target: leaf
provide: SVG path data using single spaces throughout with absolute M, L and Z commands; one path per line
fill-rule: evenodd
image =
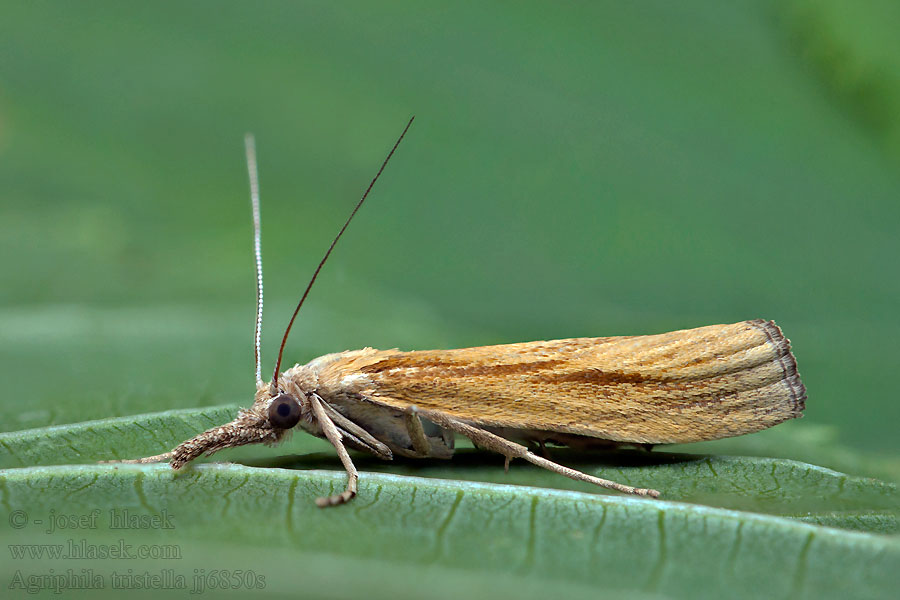
M 552 455 L 558 461 L 594 475 L 632 485 L 662 490 L 665 499 L 795 518 L 833 526 L 889 533 L 898 531 L 897 505 L 900 498 L 894 485 L 873 479 L 856 477 L 796 461 L 776 458 L 716 456 L 639 450 L 602 453 L 583 453 L 551 448 Z M 205 429 L 228 421 L 235 415 L 237 407 L 225 406 L 208 409 L 182 410 L 0 434 L 0 466 L 71 464 L 159 454 Z M 362 454 L 354 459 L 364 479 L 374 472 L 457 480 L 467 480 L 583 491 L 594 494 L 606 493 L 587 483 L 576 482 L 526 463 L 514 464 L 509 473 L 502 472 L 502 457 L 492 454 L 462 447 L 451 461 L 398 460 L 387 462 Z M 329 469 L 340 473 L 342 469 L 332 448 L 325 441 L 300 433 L 275 451 L 258 445 L 218 453 L 212 460 L 238 460 L 250 465 L 300 469 Z
M 5 536 L 11 547 L 28 543 L 59 544 L 65 559 L 23 558 L 4 562 L 3 577 L 80 568 L 89 562 L 71 558 L 71 551 L 109 546 L 169 557 L 135 562 L 101 560 L 90 563 L 93 575 L 110 587 L 114 571 L 153 575 L 190 589 L 197 574 L 242 569 L 240 577 L 211 581 L 245 595 L 301 592 L 304 597 L 456 598 L 465 591 L 514 597 L 595 597 L 602 593 L 640 597 L 710 597 L 885 598 L 896 588 L 895 572 L 900 564 L 900 539 L 817 527 L 776 517 L 671 502 L 553 490 L 370 473 L 361 480 L 360 497 L 350 505 L 322 510 L 313 505 L 314 497 L 341 489 L 345 478 L 338 473 L 206 464 L 177 474 L 164 465 L 43 466 L 2 472 L 2 503 L 12 517 Z M 47 533 L 50 515 L 65 515 L 66 528 Z
M 688 452 L 706 452 L 718 454 L 739 454 L 745 456 L 774 457 L 790 458 L 814 463 L 845 472 L 867 475 L 900 483 L 900 460 L 896 455 L 872 454 L 849 448 L 842 444 L 836 427 L 795 421 L 752 435 L 747 435 L 706 442 L 673 446 L 670 448 Z

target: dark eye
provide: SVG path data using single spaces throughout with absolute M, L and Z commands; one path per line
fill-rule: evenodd
M 268 413 L 269 422 L 276 428 L 287 429 L 294 427 L 299 421 L 301 417 L 301 412 L 299 403 L 294 398 L 287 394 L 281 393 L 273 399 L 269 406 Z

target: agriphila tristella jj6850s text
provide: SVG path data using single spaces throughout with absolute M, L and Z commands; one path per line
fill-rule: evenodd
M 258 300 L 255 331 L 256 391 L 254 403 L 229 423 L 207 430 L 164 454 L 126 462 L 168 461 L 175 470 L 197 457 L 226 448 L 255 443 L 277 444 L 295 425 L 332 443 L 349 477 L 344 492 L 316 500 L 319 506 L 338 505 L 356 496 L 358 474 L 346 448 L 368 452 L 378 457 L 449 458 L 454 454 L 454 434 L 462 434 L 481 448 L 527 461 L 573 479 L 632 494 L 657 497 L 657 490 L 635 488 L 582 473 L 535 454 L 513 439 L 542 447 L 546 444 L 604 448 L 620 444 L 649 445 L 714 440 L 758 431 L 802 415 L 806 394 L 788 341 L 773 321 L 755 320 L 670 332 L 657 335 L 562 339 L 460 349 L 404 352 L 368 348 L 329 354 L 279 372 L 288 333 L 322 266 L 413 122 L 412 118 L 317 267 L 286 328 L 271 382 L 261 380 L 260 339 L 263 301 L 258 185 L 253 137 L 247 135 L 246 148 L 253 211 Z

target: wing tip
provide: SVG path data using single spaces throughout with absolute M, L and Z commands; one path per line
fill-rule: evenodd
M 747 322 L 751 325 L 762 331 L 766 336 L 770 344 L 776 349 L 776 359 L 780 364 L 784 373 L 783 379 L 789 390 L 790 399 L 792 403 L 791 409 L 794 417 L 801 417 L 806 406 L 807 392 L 806 386 L 802 382 L 798 370 L 796 359 L 791 350 L 790 340 L 784 335 L 781 329 L 773 320 L 757 319 Z

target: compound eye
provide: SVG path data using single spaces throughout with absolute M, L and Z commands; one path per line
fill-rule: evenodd
M 271 401 L 268 411 L 268 419 L 272 426 L 281 429 L 288 429 L 294 427 L 299 421 L 301 417 L 301 412 L 299 403 L 292 397 L 285 393 L 281 393 Z

